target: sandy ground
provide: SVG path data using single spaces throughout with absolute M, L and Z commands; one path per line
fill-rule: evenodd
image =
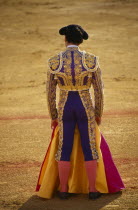
M 1 180 L 0 184 L 1 188 L 1 209 L 52 210 L 77 210 L 92 209 L 96 210 L 101 209 L 130 210 L 138 208 L 137 162 L 138 160 L 136 144 L 138 130 L 137 122 L 138 112 L 138 92 L 137 83 L 138 77 L 137 68 L 138 64 L 137 55 L 137 40 L 136 31 L 138 27 L 138 2 L 133 0 L 74 0 L 0 0 L 0 128 L 1 150 Z M 47 59 L 54 54 L 65 49 L 64 44 L 64 37 L 58 35 L 58 28 L 72 23 L 81 24 L 88 32 L 91 38 L 82 44 L 80 48 L 99 56 L 99 59 L 103 74 L 103 79 L 105 87 L 105 101 L 104 112 L 101 129 L 110 147 L 115 162 L 121 175 L 126 187 L 121 193 L 105 195 L 96 201 L 89 201 L 87 195 L 83 194 L 73 197 L 66 201 L 61 201 L 56 195 L 52 200 L 40 199 L 34 193 L 41 164 L 50 140 L 51 131 L 46 102 L 45 91 L 45 85 L 47 66 Z

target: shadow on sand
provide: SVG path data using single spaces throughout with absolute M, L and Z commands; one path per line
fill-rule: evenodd
M 18 209 L 23 210 L 63 210 L 71 210 L 69 209 L 76 210 L 92 210 L 90 209 L 98 210 L 109 204 L 110 204 L 110 207 L 114 206 L 118 207 L 116 206 L 116 202 L 112 203 L 112 204 L 110 203 L 117 199 L 122 195 L 122 193 L 121 191 L 116 193 L 110 194 L 103 194 L 99 199 L 95 200 L 89 200 L 87 194 L 72 194 L 68 200 L 61 200 L 56 193 L 52 199 L 44 199 L 39 197 L 35 195 L 33 196 L 22 205 L 23 206 Z

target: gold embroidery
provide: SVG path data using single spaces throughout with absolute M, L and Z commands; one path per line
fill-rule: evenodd
M 89 71 L 93 72 L 97 69 L 98 63 L 98 57 L 95 56 L 95 55 L 87 53 L 84 51 L 83 50 L 82 62 L 85 68 Z
M 74 69 L 76 77 L 76 86 L 78 83 L 77 76 L 81 74 L 82 70 L 82 54 L 78 51 L 74 51 L 74 61 L 75 69 Z
M 101 70 L 99 66 L 98 69 L 94 72 L 92 74 L 92 82 L 94 90 L 95 100 L 95 116 L 101 117 L 103 112 L 103 83 L 101 77 Z
M 83 87 L 81 86 L 74 87 L 68 86 L 64 86 L 63 84 L 62 88 L 60 85 L 60 89 L 62 90 L 73 91 L 88 90 L 89 89 L 88 86 L 83 85 Z
M 48 61 L 49 65 L 52 70 L 56 70 L 59 66 L 59 55 L 58 55 L 56 56 L 55 56 L 49 59 Z
M 98 153 L 96 149 L 95 134 L 95 115 L 92 102 L 91 97 L 89 91 L 89 90 L 85 91 L 79 91 L 79 94 L 86 112 L 88 120 L 88 128 L 89 138 L 90 146 L 92 153 L 93 159 L 98 159 L 99 157 L 98 158 Z
M 56 74 L 56 78 L 58 78 L 58 74 L 59 75 L 62 76 L 64 83 L 64 85 L 62 85 L 59 79 L 58 80 L 58 86 L 63 90 L 74 90 L 72 91 L 81 90 L 85 90 L 90 88 L 91 84 L 91 77 L 90 72 L 91 72 L 95 71 L 98 63 L 96 61 L 96 65 L 95 66 L 95 61 L 97 60 L 95 56 L 84 52 L 80 51 L 78 47 L 69 47 L 65 52 L 61 52 L 60 55 L 52 57 L 53 58 L 49 59 L 49 64 L 51 73 Z M 74 74 L 75 85 L 73 84 L 72 67 L 72 61 L 74 64 L 74 68 L 75 76 Z M 83 85 L 84 78 L 86 75 L 85 76 L 82 74 L 88 74 L 88 78 L 87 83 Z M 74 63 L 72 59 L 72 54 L 71 56 L 72 50 L 74 53 Z M 86 70 L 82 71 L 83 65 Z M 63 69 L 62 71 L 61 73 L 61 69 Z
M 60 89 L 65 90 L 71 91 L 82 90 L 86 90 L 90 88 L 92 82 L 95 92 L 95 110 L 96 116 L 101 116 L 103 111 L 103 88 L 101 82 L 101 80 L 98 68 L 99 63 L 98 65 L 97 57 L 94 55 L 85 52 L 80 51 L 78 47 L 69 47 L 65 52 L 61 52 L 60 55 L 55 56 L 49 59 L 50 72 L 53 74 L 56 74 L 55 80 L 56 78 Z M 71 64 L 72 66 L 72 59 L 71 54 L 72 50 L 74 53 L 74 66 L 75 78 L 74 76 L 75 81 L 75 85 L 73 84 L 72 79 L 72 69 Z M 58 78 L 58 76 L 62 77 L 64 84 L 61 84 L 61 82 Z M 84 79 L 87 75 L 88 77 L 86 84 L 82 84 L 84 83 Z M 87 70 L 82 71 L 82 64 L 86 69 Z M 62 73 L 61 68 L 64 68 Z M 92 77 L 91 72 L 92 74 L 93 72 L 93 80 Z
M 60 71 L 62 67 L 62 52 L 59 52 L 61 53 L 53 57 L 48 60 L 49 70 L 52 74 L 54 74 Z
M 46 93 L 47 103 L 49 114 L 51 118 L 52 119 L 56 119 L 57 117 L 56 101 L 56 88 L 57 82 L 54 78 L 54 75 L 50 73 L 49 69 L 47 73 L 46 89 Z
M 59 134 L 59 142 L 58 149 L 55 155 L 55 160 L 59 161 L 61 157 L 62 150 L 63 140 L 63 120 L 62 120 L 64 108 L 65 104 L 67 100 L 68 95 L 68 91 L 61 90 L 60 93 L 59 101 L 58 106 L 58 118 Z

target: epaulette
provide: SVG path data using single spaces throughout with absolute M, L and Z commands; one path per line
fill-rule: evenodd
M 85 67 L 88 71 L 92 71 L 92 72 L 96 70 L 97 68 L 98 63 L 98 59 L 95 55 L 88 53 L 85 52 L 84 55 L 84 61 L 83 62 Z
M 48 60 L 48 64 L 50 68 L 50 69 L 52 72 L 53 74 L 54 72 L 54 71 L 58 70 L 58 69 L 60 65 L 60 55 L 59 54 L 57 55 L 52 57 Z

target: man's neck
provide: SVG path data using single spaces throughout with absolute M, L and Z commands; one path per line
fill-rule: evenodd
M 78 45 L 73 43 L 65 42 L 65 46 L 68 47 L 73 46 L 74 47 L 78 47 Z

